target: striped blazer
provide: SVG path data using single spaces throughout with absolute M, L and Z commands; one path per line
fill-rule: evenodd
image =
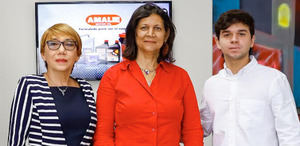
M 10 121 L 9 125 L 8 146 L 24 146 L 27 140 L 31 146 L 67 146 L 66 140 L 61 126 L 55 105 L 54 99 L 51 92 L 47 82 L 45 78 L 41 75 L 29 75 L 21 78 L 18 83 L 15 93 L 11 108 Z M 80 145 L 92 145 L 93 137 L 96 126 L 97 119 L 94 96 L 92 89 L 89 83 L 82 79 L 76 79 L 80 86 L 85 97 L 91 113 L 91 117 L 90 121 L 89 126 L 86 130 L 86 133 L 82 139 Z M 77 114 L 75 113 L 69 113 L 72 114 Z

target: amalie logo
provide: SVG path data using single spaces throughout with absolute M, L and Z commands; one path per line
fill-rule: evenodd
M 108 26 L 117 25 L 121 23 L 122 19 L 119 15 L 111 14 L 105 14 L 103 15 L 95 14 L 93 15 L 88 15 L 90 16 L 86 17 L 86 21 L 89 25 L 96 26 Z

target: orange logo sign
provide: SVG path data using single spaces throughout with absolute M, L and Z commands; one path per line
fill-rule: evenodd
M 86 22 L 90 25 L 95 26 L 107 26 L 118 25 L 122 20 L 120 16 L 118 15 L 113 15 L 108 14 L 104 15 L 90 15 L 86 18 Z

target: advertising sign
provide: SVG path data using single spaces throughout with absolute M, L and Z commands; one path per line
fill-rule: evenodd
M 36 8 L 36 42 L 37 64 L 37 73 L 40 74 L 46 72 L 46 68 L 40 54 L 40 39 L 46 29 L 57 23 L 66 23 L 75 29 L 79 34 L 82 40 L 82 54 L 79 60 L 75 65 L 72 74 L 73 77 L 78 77 L 90 80 L 100 80 L 107 69 L 118 62 L 122 61 L 122 44 L 125 37 L 125 29 L 130 18 L 135 9 L 146 3 L 144 2 L 128 2 L 122 1 L 118 2 L 114 1 L 110 2 L 104 1 L 102 2 L 59 2 L 49 3 L 37 2 L 35 6 Z M 159 1 L 154 3 L 167 10 L 171 17 L 171 1 Z

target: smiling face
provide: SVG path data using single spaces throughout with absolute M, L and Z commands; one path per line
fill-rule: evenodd
M 153 53 L 153 54 L 158 56 L 159 54 L 160 49 L 166 40 L 168 39 L 169 33 L 165 30 L 164 25 L 163 19 L 158 15 L 157 14 L 153 14 L 148 17 L 144 18 L 139 21 L 137 26 L 136 29 L 136 39 L 135 37 L 137 47 L 138 49 L 138 54 L 141 53 Z
M 254 44 L 255 37 L 253 34 L 252 38 L 248 26 L 242 23 L 237 23 L 233 24 L 225 30 L 221 30 L 219 38 L 220 39 L 216 38 L 216 43 L 218 48 L 220 48 L 224 56 L 225 61 L 228 60 L 245 60 L 249 58 L 249 52 L 250 48 L 252 48 Z
M 47 70 L 50 71 L 54 71 L 67 72 L 71 73 L 73 67 L 75 63 L 79 58 L 77 51 L 77 46 L 72 50 L 67 50 L 65 49 L 63 44 L 61 44 L 59 48 L 56 50 L 50 50 L 47 43 L 45 46 L 44 52 L 41 54 L 43 59 L 47 64 Z M 55 40 L 61 42 L 69 41 L 73 41 L 74 39 L 66 35 L 62 34 L 57 34 L 47 39 L 47 41 L 51 40 Z

